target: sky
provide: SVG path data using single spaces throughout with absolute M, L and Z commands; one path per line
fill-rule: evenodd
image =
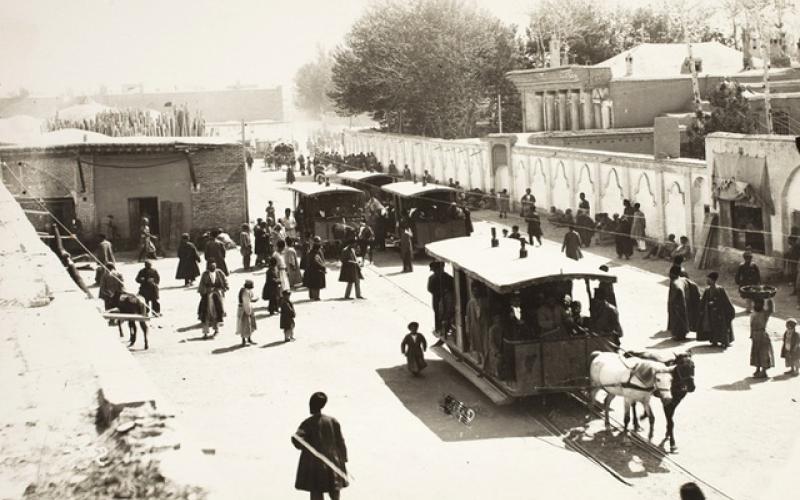
M 0 0 L 0 96 L 15 94 L 22 87 L 34 95 L 57 95 L 69 90 L 76 95 L 92 93 L 104 86 L 111 92 L 117 92 L 125 85 L 143 83 L 146 90 L 199 89 L 220 89 L 239 83 L 264 87 L 283 85 L 291 90 L 293 75 L 302 64 L 314 59 L 319 46 L 329 50 L 336 47 L 367 6 L 379 0 Z M 522 26 L 527 25 L 527 14 L 538 0 L 465 0 L 486 9 L 504 21 Z M 595 0 L 599 3 L 632 6 L 656 0 Z M 667 2 L 716 2 L 720 0 L 663 0 Z
M 112 93 L 126 84 L 142 83 L 150 90 L 194 87 L 221 88 L 237 83 L 270 86 L 290 84 L 296 70 L 304 63 L 313 59 L 319 46 L 331 49 L 341 42 L 352 24 L 371 0 L 0 0 L 0 95 L 16 93 L 21 86 L 35 95 L 59 94 L 69 89 L 78 94 L 92 92 L 104 84 Z M 524 23 L 529 0 L 472 0 L 508 22 Z

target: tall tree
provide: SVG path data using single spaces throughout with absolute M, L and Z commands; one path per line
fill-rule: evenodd
M 702 111 L 697 111 L 694 119 L 687 131 L 689 142 L 686 156 L 703 159 L 705 158 L 705 139 L 708 134 L 715 132 L 727 132 L 747 134 L 755 133 L 758 129 L 758 120 L 756 116 L 751 110 L 749 103 L 743 94 L 744 87 L 737 82 L 723 82 L 708 96 L 712 109 L 708 115 Z
M 385 130 L 446 138 L 468 137 L 474 134 L 477 121 L 491 118 L 492 98 L 510 88 L 504 74 L 523 62 L 517 53 L 512 30 L 487 13 L 459 0 L 414 0 L 410 2 L 388 1 L 372 6 L 353 26 L 346 39 L 346 44 L 335 51 L 332 75 L 333 88 L 329 94 L 341 114 L 369 113 Z
M 333 104 L 328 95 L 331 89 L 331 71 L 333 63 L 330 55 L 319 47 L 316 60 L 308 63 L 300 67 L 295 76 L 295 103 L 298 108 L 307 112 L 316 117 L 333 110 Z

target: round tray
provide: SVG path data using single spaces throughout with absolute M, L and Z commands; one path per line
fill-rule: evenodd
M 747 285 L 739 287 L 739 292 L 741 297 L 749 299 L 766 299 L 773 298 L 777 292 L 777 288 L 769 285 Z

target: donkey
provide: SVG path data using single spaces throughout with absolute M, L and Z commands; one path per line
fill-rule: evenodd
M 670 392 L 671 396 L 670 400 L 662 400 L 662 404 L 667 423 L 665 436 L 659 446 L 663 446 L 669 440 L 670 453 L 677 453 L 677 448 L 674 435 L 674 415 L 677 407 L 687 394 L 695 391 L 696 386 L 694 381 L 695 367 L 690 351 L 683 352 L 666 355 L 646 351 L 642 352 L 628 353 L 627 356 L 663 363 L 668 366 L 673 366 L 673 374 Z M 633 411 L 633 418 L 636 419 L 635 405 Z
M 648 360 L 638 360 L 630 367 L 618 353 L 602 352 L 596 351 L 591 354 L 590 374 L 591 388 L 591 397 L 590 401 L 594 402 L 598 391 L 602 388 L 607 394 L 603 403 L 606 429 L 610 428 L 609 421 L 609 405 L 616 395 L 624 397 L 624 425 L 623 434 L 627 435 L 628 425 L 630 421 L 630 411 L 632 404 L 638 402 L 642 404 L 650 424 L 648 436 L 648 440 L 652 440 L 654 431 L 654 423 L 655 419 L 650 404 L 650 399 L 654 394 L 661 399 L 665 405 L 672 399 L 671 389 L 673 380 L 672 369 L 661 363 Z M 634 431 L 640 430 L 638 420 L 634 419 L 633 423 Z
M 144 316 L 148 316 L 148 308 L 143 298 L 137 295 L 123 292 L 120 296 L 116 307 L 121 314 L 134 314 Z M 131 347 L 135 344 L 137 335 L 136 320 L 127 320 L 130 332 L 129 347 Z M 139 324 L 142 328 L 144 341 L 144 350 L 149 349 L 148 340 L 148 327 L 146 321 L 139 320 Z M 123 336 L 122 331 L 122 321 L 118 321 L 118 326 L 121 338 Z

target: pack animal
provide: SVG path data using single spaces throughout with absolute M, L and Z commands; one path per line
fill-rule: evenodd
M 120 296 L 119 301 L 116 305 L 118 312 L 122 314 L 131 314 L 143 316 L 148 316 L 148 308 L 143 298 L 137 295 L 123 292 Z M 133 346 L 136 342 L 137 334 L 136 320 L 127 320 L 130 334 L 129 341 L 129 347 Z M 149 349 L 148 338 L 148 327 L 146 321 L 142 320 L 137 320 L 142 329 L 144 341 L 144 349 Z M 122 328 L 122 321 L 118 321 L 117 325 L 119 329 L 120 337 L 123 337 Z
M 637 402 L 642 404 L 650 425 L 647 439 L 652 440 L 655 420 L 650 404 L 650 399 L 654 394 L 665 402 L 672 400 L 671 390 L 673 378 L 672 369 L 661 363 L 649 360 L 637 360 L 633 363 L 628 363 L 620 354 L 596 351 L 591 354 L 590 372 L 591 390 L 591 397 L 590 401 L 594 402 L 598 391 L 602 388 L 606 393 L 603 405 L 606 428 L 609 428 L 609 406 L 614 397 L 619 396 L 624 397 L 624 426 L 623 433 L 627 435 L 631 406 Z M 640 429 L 638 420 L 634 419 L 633 425 L 635 432 Z
M 671 453 L 677 453 L 677 448 L 674 433 L 674 416 L 678 405 L 689 393 L 694 392 L 696 388 L 694 380 L 695 366 L 690 352 L 663 354 L 644 351 L 644 352 L 629 353 L 630 357 L 655 361 L 674 367 L 671 388 L 671 398 L 667 400 L 662 399 L 662 405 L 666 420 L 666 435 L 659 445 L 663 447 L 668 440 Z M 636 409 L 633 405 L 633 418 L 636 419 Z

